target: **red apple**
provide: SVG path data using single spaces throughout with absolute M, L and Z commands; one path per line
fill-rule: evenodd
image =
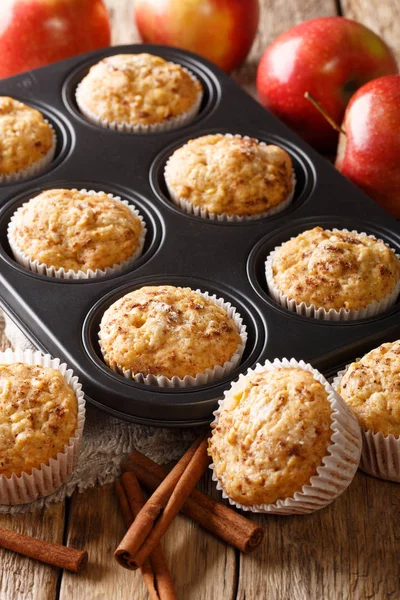
M 345 132 L 340 134 L 336 166 L 341 172 L 396 217 L 400 219 L 400 75 L 391 75 L 374 80 L 361 87 L 351 99 L 346 110 L 342 127 Z
M 0 79 L 23 71 L 33 69 L 81 53 L 110 45 L 110 26 L 107 12 L 102 0 L 0 0 Z
M 259 9 L 258 0 L 136 0 L 134 4 L 134 12 L 137 26 L 143 42 L 163 44 L 178 47 L 195 52 L 215 63 L 221 68 L 228 72 L 239 66 L 246 57 L 252 45 L 257 29 L 259 17 Z
M 325 151 L 333 149 L 337 142 L 337 134 L 310 102 L 303 97 L 307 90 L 336 122 L 341 122 L 349 99 L 356 89 L 370 80 L 381 76 L 398 72 L 396 61 L 391 51 L 381 38 L 360 23 L 341 17 L 325 17 L 304 22 L 282 34 L 267 48 L 259 64 L 257 75 L 257 89 L 261 103 L 273 112 L 306 140 L 320 150 Z

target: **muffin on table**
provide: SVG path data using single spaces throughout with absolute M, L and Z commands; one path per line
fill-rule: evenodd
M 343 399 L 356 415 L 362 432 L 363 446 L 360 467 L 366 472 L 381 478 L 400 482 L 400 340 L 389 343 L 385 343 L 366 354 L 359 360 L 350 364 L 344 371 L 340 372 L 334 382 L 334 386 Z
M 56 138 L 53 128 L 39 111 L 19 101 L 7 96 L 0 96 L 0 183 L 6 183 L 29 177 L 39 173 L 52 161 L 56 147 Z
M 295 181 L 291 158 L 286 151 L 276 145 L 268 145 L 253 138 L 227 134 L 212 134 L 191 140 L 174 152 L 168 161 L 165 170 L 165 181 L 172 201 L 185 211 L 201 217 L 222 220 L 236 220 L 260 218 L 277 213 L 287 207 L 293 197 Z
M 112 304 L 105 312 L 101 321 L 99 336 L 100 347 L 106 363 L 113 370 L 142 383 L 174 387 L 203 384 L 223 376 L 237 366 L 241 358 L 247 336 L 241 317 L 231 305 L 214 296 L 187 288 L 161 285 L 141 287 L 127 294 Z
M 65 278 L 85 278 L 106 275 L 120 270 L 135 260 L 142 252 L 146 230 L 143 220 L 136 209 L 127 202 L 106 193 L 71 189 L 51 189 L 43 192 L 26 203 L 14 213 L 9 225 L 8 239 L 15 258 L 19 263 L 33 271 L 50 276 Z
M 106 57 L 92 67 L 87 75 L 78 86 L 76 92 L 76 100 L 79 108 L 85 117 L 95 124 L 113 129 L 142 133 L 166 130 L 184 125 L 193 119 L 199 111 L 203 93 L 201 84 L 195 76 L 180 65 L 167 61 L 160 57 L 145 53 L 139 54 L 122 54 Z
M 383 241 L 362 233 L 333 230 L 325 230 L 320 226 L 302 233 L 279 246 L 268 257 L 266 263 L 266 277 L 269 290 L 273 298 L 286 308 L 308 316 L 333 320 L 340 319 L 347 320 L 368 317 L 386 310 L 395 302 L 400 290 L 400 260 L 393 250 Z

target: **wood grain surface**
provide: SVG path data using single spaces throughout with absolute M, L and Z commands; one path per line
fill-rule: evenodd
M 400 486 L 372 478 L 359 472 L 347 492 L 329 507 L 311 516 L 253 516 L 266 530 L 265 542 L 253 555 L 240 555 L 182 516 L 177 519 L 164 539 L 164 548 L 175 579 L 179 600 L 329 600 L 400 599 Z M 0 600 L 100 600 L 145 600 L 147 595 L 139 573 L 121 569 L 112 559 L 113 552 L 124 532 L 124 523 L 111 485 L 74 494 L 71 500 L 54 505 L 43 511 L 21 516 L 0 516 L 0 525 L 48 540 L 67 543 L 78 548 L 85 547 L 89 553 L 89 567 L 79 575 L 58 570 L 0 550 Z M 400 0 L 260 0 L 261 16 L 257 38 L 247 62 L 232 76 L 251 93 L 255 94 L 254 77 L 258 61 L 265 47 L 281 32 L 300 21 L 319 16 L 340 14 L 359 20 L 383 36 L 400 57 Z M 113 21 L 113 44 L 134 43 L 139 40 L 132 16 L 132 0 L 105 0 Z M 218 494 L 208 477 L 200 486 L 218 499 Z

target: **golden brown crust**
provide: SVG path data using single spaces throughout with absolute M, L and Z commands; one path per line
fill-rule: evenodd
M 37 110 L 9 97 L 0 97 L 0 175 L 10 175 L 26 169 L 41 160 L 49 153 L 53 146 L 54 134 L 50 125 L 46 123 L 42 114 Z
M 177 196 L 196 206 L 207 209 L 210 213 L 234 215 L 250 215 L 262 213 L 277 205 L 287 199 L 293 189 L 292 162 L 290 157 L 283 149 L 276 146 L 263 144 L 252 138 L 215 134 L 193 139 L 174 152 L 166 167 L 166 176 L 169 185 Z
M 194 376 L 229 361 L 242 341 L 235 324 L 226 311 L 189 288 L 178 288 L 171 286 L 146 286 L 130 293 L 116 301 L 104 314 L 100 325 L 102 350 L 108 365 L 112 368 L 117 366 L 124 371 L 130 370 L 135 374 L 139 374 L 172 377 Z
M 77 428 L 78 406 L 76 396 L 59 371 L 52 369 L 20 363 L 15 363 L 10 365 L 0 364 L 0 474 L 9 477 L 14 473 L 18 476 L 23 472 L 30 473 L 33 468 L 39 468 L 42 463 L 47 464 L 51 458 L 56 458 L 59 452 L 63 452 Z
M 277 250 L 273 260 L 273 279 L 279 291 L 299 303 L 304 302 L 308 305 L 314 304 L 317 308 L 334 309 L 339 310 L 343 308 L 347 310 L 365 307 L 375 300 L 379 301 L 393 291 L 400 277 L 400 262 L 393 251 L 382 241 L 360 234 L 341 231 L 335 232 L 326 231 L 319 226 L 306 231 L 285 243 Z
M 213 431 L 209 448 L 215 467 L 214 471 L 227 495 L 233 500 L 246 506 L 275 503 L 279 499 L 290 498 L 305 485 L 309 483 L 311 477 L 317 474 L 317 467 L 321 466 L 331 440 L 331 408 L 326 390 L 309 372 L 299 368 L 278 368 L 271 371 L 266 371 L 249 375 L 234 385 L 224 401 L 217 425 Z
M 383 344 L 367 354 L 357 362 L 352 363 L 347 370 L 340 383 L 338 392 L 354 412 L 361 426 L 367 430 L 371 430 L 375 433 L 381 432 L 385 436 L 390 434 L 400 437 L 400 339 L 395 342 Z
M 92 194 L 66 189 L 54 189 L 43 192 L 31 200 L 16 214 L 13 236 L 19 249 L 32 260 L 36 260 L 47 265 L 74 271 L 103 270 L 127 259 L 134 254 L 138 247 L 143 228 L 140 220 L 127 206 L 103 193 Z
M 82 81 L 79 87 L 79 99 L 89 110 L 99 118 L 108 122 L 112 122 L 147 125 L 163 122 L 187 112 L 192 108 L 202 90 L 200 82 L 194 79 L 179 65 L 166 61 L 160 57 L 144 53 L 128 55 L 116 55 L 105 58 L 90 69 L 89 73 Z

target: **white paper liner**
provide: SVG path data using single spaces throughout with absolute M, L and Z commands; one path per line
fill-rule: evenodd
M 323 508 L 329 504 L 345 491 L 353 479 L 359 464 L 361 449 L 361 436 L 357 420 L 354 414 L 323 376 L 309 364 L 302 361 L 284 359 L 276 359 L 272 362 L 266 361 L 264 365 L 258 363 L 254 369 L 249 369 L 245 375 L 241 375 L 224 394 L 224 398 L 219 401 L 219 407 L 214 413 L 215 419 L 211 426 L 216 427 L 225 400 L 234 388 L 246 378 L 254 373 L 259 373 L 280 368 L 299 368 L 310 372 L 316 380 L 325 387 L 332 410 L 332 419 L 331 428 L 332 432 L 331 443 L 328 447 L 327 454 L 322 461 L 322 466 L 317 468 L 318 475 L 311 477 L 310 483 L 304 486 L 290 498 L 279 500 L 272 504 L 266 504 L 247 506 L 234 501 L 227 495 L 215 474 L 215 466 L 211 463 L 212 478 L 217 484 L 217 489 L 222 491 L 223 498 L 228 499 L 231 504 L 244 511 L 249 511 L 257 513 L 292 514 L 307 514 Z
M 40 173 L 51 163 L 54 158 L 57 142 L 56 134 L 53 127 L 49 121 L 45 119 L 46 122 L 52 130 L 53 133 L 52 138 L 52 146 L 45 156 L 24 169 L 10 174 L 0 174 L 0 184 L 7 184 L 23 180 L 34 176 Z
M 295 172 L 292 168 L 292 191 L 285 200 L 265 211 L 260 213 L 248 215 L 230 215 L 226 213 L 212 213 L 206 208 L 194 205 L 189 201 L 178 196 L 175 192 L 172 186 L 168 180 L 168 167 L 172 154 L 166 164 L 164 170 L 164 177 L 165 181 L 171 201 L 181 209 L 189 214 L 206 219 L 221 221 L 236 222 L 256 220 L 272 216 L 281 212 L 289 206 L 293 200 L 296 184 Z M 269 144 L 247 136 L 242 136 L 239 134 L 224 134 L 224 136 L 230 138 L 255 139 L 261 145 L 265 146 Z
M 360 469 L 369 474 L 379 478 L 396 482 L 400 482 L 400 437 L 397 437 L 392 434 L 385 436 L 380 432 L 375 433 L 359 425 L 361 431 L 362 441 L 362 451 L 360 465 Z M 337 392 L 340 384 L 343 377 L 352 363 L 350 363 L 346 368 L 340 371 L 333 380 L 332 385 Z M 359 358 L 352 362 L 359 362 Z
M 152 133 L 172 130 L 184 126 L 193 120 L 199 111 L 203 96 L 203 88 L 198 94 L 193 104 L 189 110 L 169 119 L 159 123 L 154 123 L 149 125 L 115 121 L 110 121 L 100 117 L 94 112 L 86 106 L 81 88 L 81 84 L 77 85 L 75 96 L 77 104 L 81 112 L 88 121 L 100 127 L 111 129 L 116 131 L 140 134 Z M 187 73 L 194 82 L 199 82 L 198 78 L 190 71 L 181 65 L 178 65 Z
M 273 274 L 273 261 L 276 253 L 283 245 L 275 247 L 273 251 L 268 255 L 265 265 L 265 275 L 269 293 L 276 302 L 285 308 L 291 311 L 301 315 L 322 320 L 339 321 L 348 321 L 372 317 L 389 309 L 395 303 L 400 292 L 400 278 L 397 282 L 393 290 L 379 301 L 375 300 L 364 308 L 347 310 L 343 308 L 339 310 L 331 309 L 327 310 L 321 306 L 317 308 L 314 304 L 308 305 L 304 302 L 298 303 L 279 290 L 274 281 Z M 375 240 L 384 241 L 363 232 L 360 233 L 354 230 L 350 231 L 346 229 L 338 229 L 334 228 L 326 231 L 334 233 L 340 231 L 360 235 L 364 235 Z M 396 252 L 396 256 L 400 261 L 400 256 Z M 386 246 L 390 248 L 390 246 L 384 242 Z M 298 236 L 293 236 L 291 240 Z
M 90 279 L 118 273 L 125 268 L 133 263 L 142 253 L 147 231 L 145 223 L 142 217 L 136 208 L 127 201 L 111 194 L 107 194 L 108 197 L 123 204 L 128 207 L 132 214 L 140 219 L 142 228 L 138 246 L 133 255 L 120 263 L 115 264 L 102 270 L 100 269 L 84 271 L 74 271 L 71 269 L 67 270 L 39 262 L 39 260 L 33 260 L 24 253 L 18 246 L 18 242 L 14 235 L 16 223 L 16 219 L 21 210 L 28 202 L 23 204 L 13 215 L 8 226 L 8 240 L 15 259 L 20 265 L 33 272 L 42 275 L 63 279 Z M 100 191 L 82 189 L 78 192 L 88 194 L 94 196 L 105 193 Z M 79 191 L 74 189 L 71 191 Z
M 50 495 L 62 485 L 70 476 L 74 470 L 78 459 L 85 419 L 85 402 L 82 387 L 74 373 L 65 363 L 61 363 L 60 359 L 52 359 L 50 355 L 43 355 L 39 352 L 30 350 L 18 350 L 14 352 L 9 349 L 4 352 L 0 352 L 0 364 L 10 364 L 16 362 L 22 362 L 32 365 L 38 365 L 44 367 L 48 367 L 58 370 L 63 375 L 66 382 L 75 393 L 78 405 L 77 426 L 74 436 L 70 438 L 69 443 L 64 448 L 64 452 L 58 453 L 56 458 L 51 458 L 47 464 L 42 463 L 39 468 L 34 468 L 31 474 L 23 473 L 19 476 L 13 474 L 10 478 L 0 475 L 0 504 L 9 505 L 16 505 L 30 503 L 38 498 Z
M 196 289 L 195 291 L 206 299 L 211 301 L 216 305 L 225 310 L 234 322 L 241 338 L 241 342 L 232 357 L 222 365 L 218 365 L 211 369 L 207 369 L 204 373 L 199 373 L 195 376 L 186 376 L 183 378 L 176 376 L 169 378 L 165 376 L 145 375 L 141 373 L 134 373 L 130 370 L 124 370 L 107 359 L 107 353 L 102 348 L 101 328 L 99 331 L 99 343 L 105 362 L 117 373 L 122 374 L 126 379 L 131 379 L 138 383 L 149 385 L 156 385 L 160 387 L 177 388 L 204 385 L 224 377 L 238 366 L 242 357 L 248 337 L 245 324 L 244 324 L 241 316 L 230 302 L 226 302 L 223 298 L 220 298 L 213 294 Z M 112 363 L 111 367 L 109 363 Z

